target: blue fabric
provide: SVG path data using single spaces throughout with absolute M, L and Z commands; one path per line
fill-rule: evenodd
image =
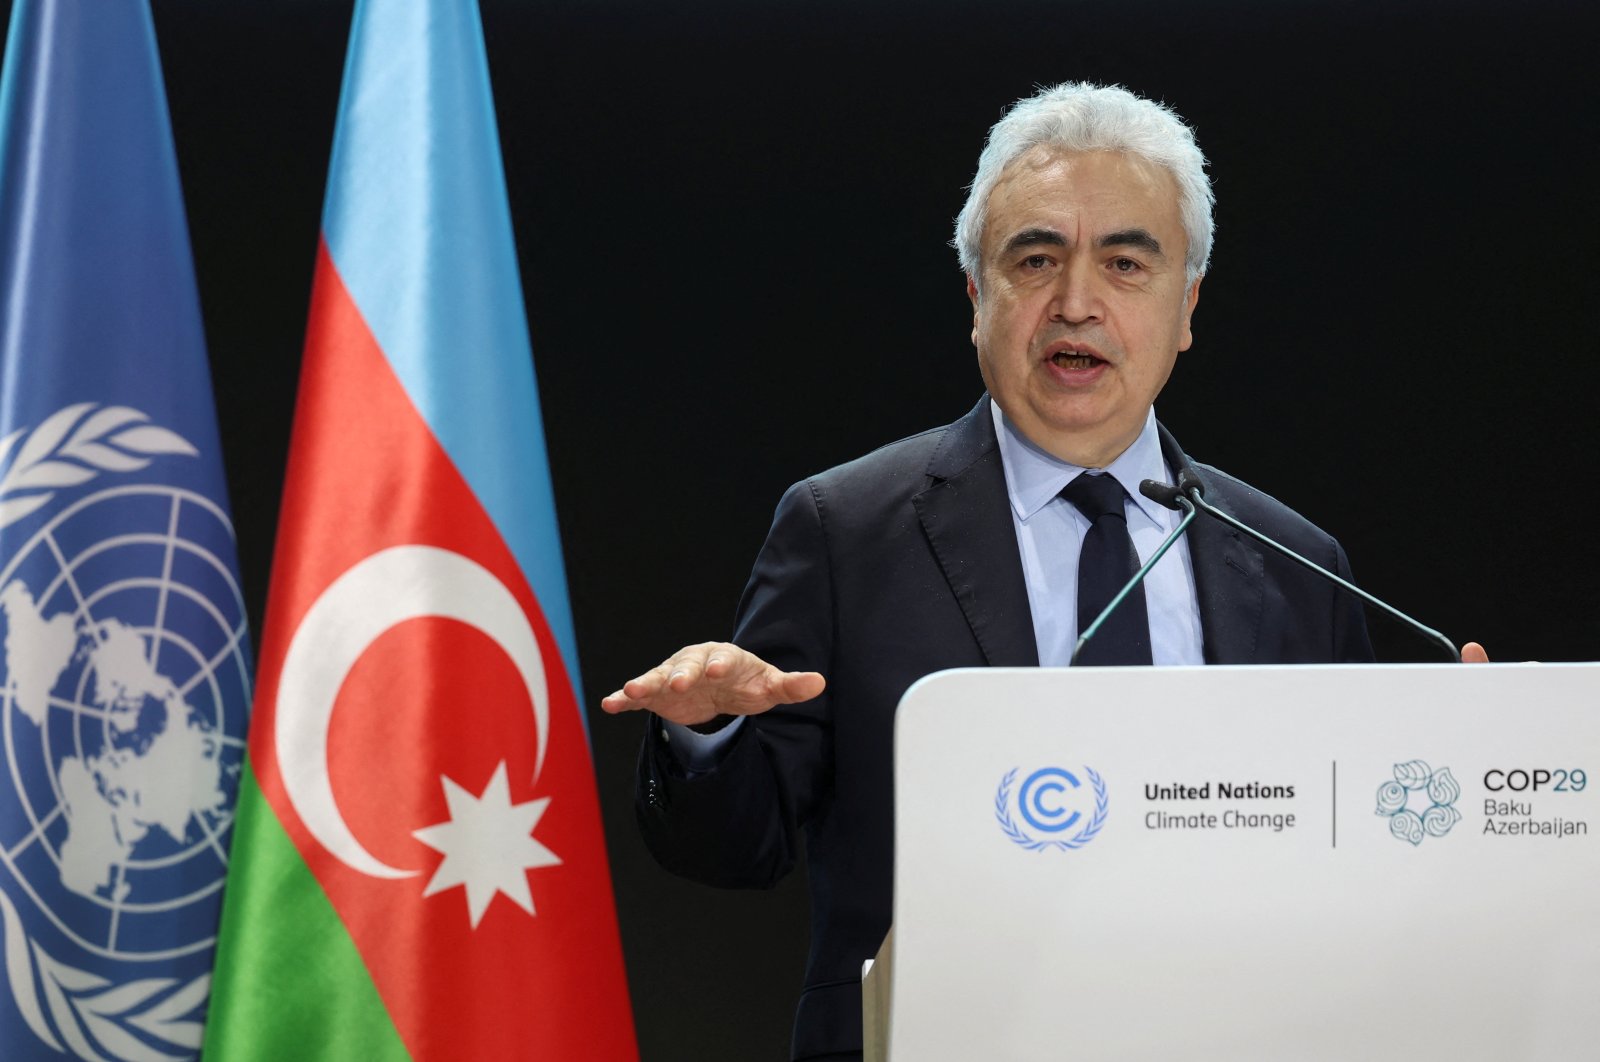
M 0 923 L 7 966 L 0 998 L 0 1058 L 127 1057 L 141 1050 L 186 1058 L 198 1049 L 250 695 L 249 648 L 184 211 L 154 33 L 147 4 L 19 0 L 13 8 L 0 94 L 0 707 L 8 756 L 0 771 Z
M 0 438 L 72 402 L 93 400 L 131 404 L 190 440 L 203 453 L 215 455 L 218 443 L 188 236 L 154 35 L 145 3 L 90 4 L 20 0 L 13 9 L 0 98 L 0 322 Z M 215 460 L 193 468 L 191 484 L 210 496 L 223 497 L 222 468 Z
M 334 265 L 406 391 L 499 529 L 522 567 L 560 645 L 580 704 L 578 662 L 479 15 L 474 0 L 360 0 L 355 13 L 325 203 L 324 232 Z

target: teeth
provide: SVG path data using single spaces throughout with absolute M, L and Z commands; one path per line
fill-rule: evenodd
M 1053 360 L 1058 366 L 1066 368 L 1086 369 L 1092 366 L 1098 359 L 1088 354 L 1077 354 L 1070 352 L 1060 352 L 1054 356 Z

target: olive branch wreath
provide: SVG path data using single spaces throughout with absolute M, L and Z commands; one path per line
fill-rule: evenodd
M 67 1052 L 91 1062 L 164 1062 L 193 1057 L 201 1045 L 202 1023 L 189 1017 L 206 1001 L 210 986 L 210 974 L 203 974 L 178 987 L 178 979 L 165 977 L 144 978 L 116 984 L 93 972 L 77 969 L 55 959 L 26 934 L 19 915 L 4 891 L 0 893 L 0 927 L 3 931 L 5 973 L 18 1010 L 36 1037 L 55 1050 Z M 135 1035 L 130 1028 L 139 1030 L 149 1041 Z M 156 1049 L 150 1041 L 161 1044 L 166 1050 Z
M 1019 768 L 1014 768 L 1005 774 L 997 790 L 994 806 L 996 818 L 1002 829 L 1013 842 L 1027 850 L 1036 851 L 1051 849 L 1069 850 L 1079 848 L 1093 840 L 1104 826 L 1108 811 L 1108 792 L 1102 777 L 1091 768 L 1085 766 L 1084 770 L 1095 793 L 1095 809 L 1088 822 L 1073 836 L 1064 840 L 1039 840 L 1027 834 L 1016 823 L 1009 812 L 1009 798 Z
M 198 456 L 198 450 L 176 433 L 153 424 L 147 414 L 127 406 L 102 406 L 91 402 L 70 405 L 50 415 L 34 429 L 20 428 L 0 439 L 0 516 L 0 529 L 20 519 L 51 501 L 57 489 L 79 486 L 106 472 L 132 472 L 148 467 L 153 456 L 171 454 Z

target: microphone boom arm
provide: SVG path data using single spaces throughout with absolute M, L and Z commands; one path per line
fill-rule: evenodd
M 1191 483 L 1183 484 L 1187 489 L 1185 495 L 1199 509 L 1304 567 L 1325 577 L 1342 589 L 1401 623 L 1418 631 L 1448 653 L 1452 661 L 1460 662 L 1460 651 L 1443 633 L 1425 625 L 1335 574 L 1206 502 L 1198 484 Z M 1193 518 L 1196 510 L 1192 507 L 1186 521 Z

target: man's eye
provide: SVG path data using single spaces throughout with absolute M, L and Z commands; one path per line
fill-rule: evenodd
M 1045 269 L 1050 263 L 1050 259 L 1045 255 L 1031 255 L 1022 260 L 1022 264 L 1025 268 L 1032 269 Z
M 1112 262 L 1112 268 L 1119 273 L 1132 273 L 1137 271 L 1141 268 L 1139 263 L 1135 260 L 1125 257 L 1117 257 Z

